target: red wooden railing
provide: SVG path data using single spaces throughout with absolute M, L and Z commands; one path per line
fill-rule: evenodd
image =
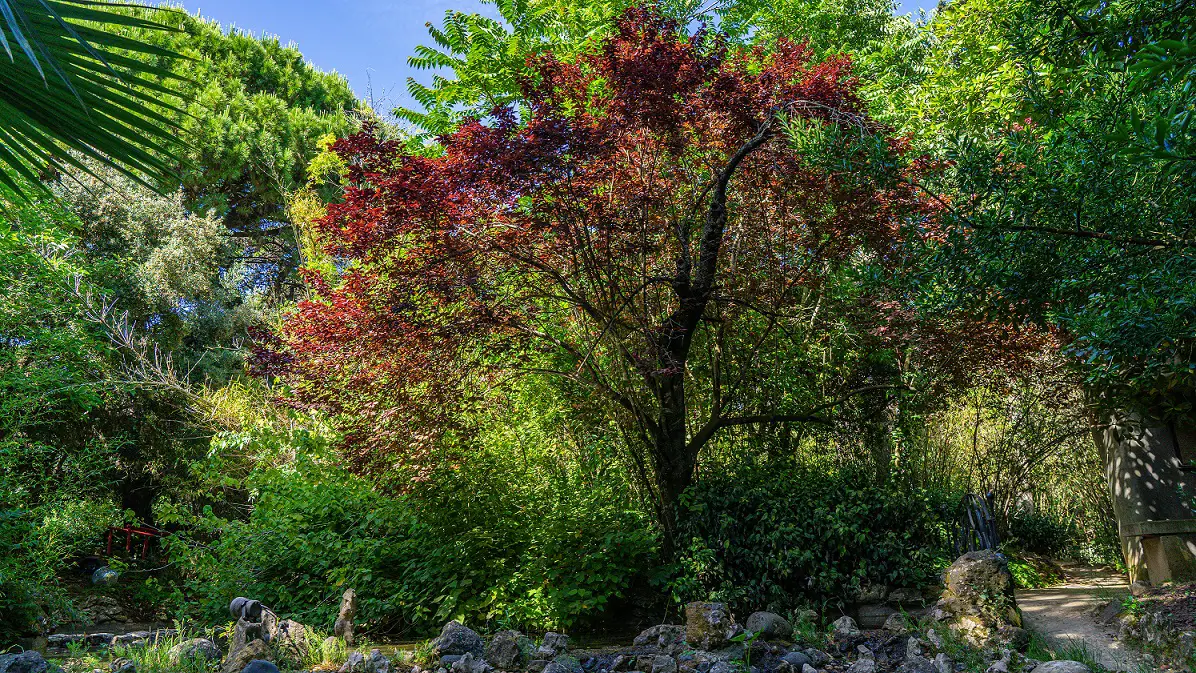
M 112 557 L 114 541 L 123 533 L 125 540 L 124 549 L 127 554 L 131 555 L 135 554 L 134 539 L 138 539 L 140 546 L 140 557 L 145 558 L 148 554 L 152 542 L 169 534 L 169 532 L 148 526 L 139 526 L 127 525 L 122 527 L 110 527 L 107 532 L 106 555 Z

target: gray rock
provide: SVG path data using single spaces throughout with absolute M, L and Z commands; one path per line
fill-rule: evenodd
M 268 659 L 272 654 L 268 645 L 264 640 L 256 639 L 245 643 L 239 647 L 231 648 L 222 667 L 222 673 L 239 673 L 255 660 Z
M 619 672 L 630 671 L 635 665 L 636 661 L 636 657 L 632 655 L 617 654 L 614 658 L 610 666 L 610 671 Z
M 725 647 L 735 634 L 734 622 L 725 604 L 708 602 L 691 602 L 685 607 L 686 621 L 685 641 L 691 646 L 703 650 L 715 650 Z
M 924 657 L 919 655 L 907 656 L 897 669 L 897 673 L 937 673 L 937 670 L 932 662 Z
M 94 585 L 105 586 L 109 586 L 115 584 L 119 578 L 119 573 L 113 569 L 107 566 L 102 566 L 94 571 L 90 579 Z
M 808 657 L 809 657 L 814 666 L 821 666 L 830 661 L 831 657 L 826 653 L 815 648 L 808 648 L 802 651 Z
M 802 669 L 802 673 L 818 673 L 817 669 L 815 669 L 811 664 L 805 664 Z
M 242 673 L 279 673 L 279 669 L 274 664 L 267 660 L 257 659 L 249 662 L 241 672 Z
M 362 653 L 354 651 L 349 653 L 345 661 L 340 668 L 338 673 L 367 673 L 367 664 L 364 656 Z
M 522 669 L 529 659 L 532 648 L 531 640 L 518 631 L 508 630 L 496 633 L 486 648 L 484 658 L 497 669 L 507 671 Z
M 570 668 L 563 664 L 555 661 L 551 662 L 544 668 L 543 673 L 571 673 Z
M 1052 661 L 1042 663 L 1033 670 L 1033 673 L 1091 673 L 1091 669 L 1081 662 L 1064 660 Z
M 809 656 L 802 652 L 796 651 L 792 651 L 785 654 L 780 657 L 781 662 L 790 667 L 795 671 L 801 671 L 806 665 L 814 663 Z
M 746 630 L 756 634 L 758 638 L 765 640 L 781 640 L 788 641 L 792 639 L 793 633 L 793 627 L 786 619 L 772 612 L 759 611 L 751 614 L 747 619 L 744 625 Z
M 713 663 L 710 669 L 710 673 L 731 673 L 735 670 L 728 661 L 718 661 Z
M 465 653 L 460 659 L 453 663 L 451 669 L 452 673 L 489 673 L 494 669 L 491 665 L 480 657 L 476 657 L 471 653 Z
M 871 649 L 863 645 L 860 645 L 856 648 L 858 656 L 862 659 L 875 659 L 875 655 Z
M 134 662 L 126 658 L 117 658 L 110 663 L 109 668 L 112 673 L 136 673 L 136 666 Z
M 391 667 L 391 663 L 390 659 L 381 653 L 381 651 L 375 648 L 370 650 L 370 654 L 366 661 L 366 665 L 367 673 L 390 673 Z
M 482 638 L 474 631 L 466 627 L 458 621 L 454 620 L 447 623 L 443 628 L 440 634 L 433 642 L 433 654 L 436 656 L 473 654 L 475 658 L 482 658 L 484 651 L 484 644 Z
M 885 621 L 882 628 L 886 631 L 899 634 L 909 631 L 906 616 L 900 613 L 894 612 Z
M 50 665 L 39 652 L 30 650 L 21 653 L 0 655 L 0 673 L 47 673 L 50 669 Z
M 871 658 L 860 659 L 855 662 L 847 669 L 847 673 L 874 673 L 877 669 L 875 660 Z
M 344 639 L 348 645 L 354 645 L 354 619 L 358 610 L 357 596 L 354 589 L 350 588 L 344 592 L 339 608 L 337 617 L 334 623 L 333 634 L 337 637 Z
M 543 659 L 554 659 L 567 651 L 569 639 L 567 635 L 551 632 L 547 632 L 544 636 L 536 653 L 537 657 Z
M 651 660 L 650 673 L 677 673 L 678 668 L 677 661 L 670 656 L 662 655 L 658 655 Z
M 685 632 L 685 626 L 664 624 L 648 628 L 635 637 L 633 643 L 636 647 L 653 645 L 664 648 L 668 647 L 682 640 Z
M 1004 660 L 999 660 L 994 662 L 986 669 L 986 673 L 1010 673 L 1009 662 Z
M 294 662 L 305 661 L 310 648 L 307 638 L 308 629 L 301 623 L 287 619 L 279 621 L 273 618 L 264 621 L 264 633 L 263 637 L 282 658 Z
M 906 641 L 905 657 L 920 656 L 924 654 L 921 643 L 916 636 L 912 636 Z
M 219 647 L 211 640 L 204 638 L 194 638 L 179 643 L 172 648 L 169 653 L 170 660 L 175 666 L 186 660 L 213 661 L 220 659 L 222 653 Z
M 852 638 L 860 635 L 860 630 L 855 621 L 850 616 L 843 616 L 831 624 L 831 633 L 836 638 Z
M 529 673 L 542 673 L 550 662 L 548 660 L 538 659 L 530 661 L 527 665 L 527 669 Z
M 464 655 L 446 655 L 441 657 L 439 662 L 441 666 L 451 668 L 451 666 L 461 659 Z
M 954 669 L 954 664 L 950 658 L 944 653 L 938 653 L 932 663 L 933 663 L 936 673 L 953 673 Z

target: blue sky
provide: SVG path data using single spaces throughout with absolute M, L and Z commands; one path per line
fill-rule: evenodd
M 430 75 L 409 69 L 405 61 L 416 45 L 429 42 L 424 24 L 432 22 L 438 25 L 447 9 L 493 13 L 493 7 L 485 6 L 476 0 L 314 0 L 180 0 L 189 11 L 199 11 L 206 17 L 258 34 L 275 34 L 285 43 L 294 42 L 309 61 L 324 70 L 334 70 L 346 76 L 359 97 L 369 97 L 371 90 L 377 109 L 388 110 L 398 104 L 410 104 L 404 84 L 409 75 L 427 83 Z M 938 0 L 901 0 L 901 13 L 936 7 Z

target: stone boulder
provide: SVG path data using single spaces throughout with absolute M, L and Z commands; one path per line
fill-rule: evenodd
M 796 651 L 791 651 L 781 656 L 779 665 L 777 670 L 782 672 L 789 671 L 798 672 L 803 671 L 806 666 L 814 663 L 811 657 L 802 652 Z
M 647 669 L 647 673 L 677 673 L 678 669 L 678 663 L 674 658 L 666 655 L 657 655 L 651 659 L 651 664 Z
M 725 604 L 708 602 L 690 602 L 685 609 L 686 619 L 685 640 L 689 645 L 698 649 L 710 651 L 726 647 L 735 633 L 734 622 Z
M 391 662 L 389 658 L 382 654 L 380 650 L 371 648 L 369 656 L 366 660 L 366 669 L 368 673 L 390 673 L 391 669 Z
M 273 656 L 268 644 L 264 640 L 256 639 L 248 642 L 238 648 L 231 649 L 221 668 L 221 673 L 240 673 L 255 660 L 268 660 Z
M 222 652 L 215 642 L 206 638 L 193 638 L 176 644 L 169 652 L 169 658 L 172 664 L 177 666 L 186 661 L 215 661 L 221 658 Z
M 897 668 L 897 673 L 938 673 L 937 669 L 933 663 L 924 657 L 917 655 L 912 656 L 907 656 Z
M 1052 661 L 1042 663 L 1033 669 L 1033 673 L 1091 673 L 1091 669 L 1081 662 L 1064 660 Z
M 842 640 L 848 640 L 860 636 L 861 632 L 854 619 L 849 616 L 842 616 L 830 625 L 830 630 L 831 634 L 835 639 Z
M 1005 556 L 990 549 L 963 554 L 948 569 L 945 575 L 945 588 L 932 614 L 933 619 L 940 621 L 971 644 L 978 647 L 991 647 L 1005 643 L 1013 643 L 1022 647 L 1028 640 L 1028 634 L 1021 627 L 1021 617 L 1014 598 L 1014 582 Z
M 746 630 L 751 632 L 761 639 L 768 641 L 776 640 L 789 641 L 793 638 L 793 627 L 786 619 L 772 612 L 759 611 L 751 614 L 747 619 L 744 626 Z
M 280 658 L 293 663 L 299 663 L 305 660 L 312 644 L 308 642 L 308 629 L 302 624 L 292 620 L 286 619 L 277 621 L 272 620 L 267 621 L 265 626 L 266 632 L 263 637 L 271 646 Z
M 359 652 L 355 651 L 349 653 L 345 661 L 339 669 L 338 673 L 368 673 L 367 663 L 364 655 Z
M 358 610 L 358 605 L 355 590 L 351 588 L 345 591 L 342 597 L 337 618 L 334 623 L 333 635 L 342 639 L 349 645 L 354 645 L 354 619 Z
M 471 653 L 466 653 L 459 659 L 453 663 L 450 670 L 454 673 L 489 673 L 494 670 L 491 665 L 480 657 L 476 657 Z
M 484 659 L 496 668 L 505 671 L 513 671 L 522 669 L 530 659 L 530 655 L 533 648 L 532 640 L 518 631 L 510 630 L 497 632 L 487 646 L 484 653 Z
M 682 641 L 685 634 L 685 626 L 664 624 L 651 627 L 641 632 L 633 641 L 633 645 L 638 647 L 649 646 L 654 646 L 662 648 L 668 648 Z
M 0 673 L 47 673 L 50 669 L 50 665 L 39 652 L 30 650 L 21 653 L 0 655 Z
M 249 662 L 241 672 L 242 673 L 280 673 L 278 668 L 272 662 L 265 660 L 260 659 Z
M 471 654 L 476 658 L 481 658 L 484 653 L 484 643 L 482 639 L 476 632 L 454 620 L 447 623 L 432 644 L 433 655 L 437 657 Z
M 112 673 L 136 673 L 137 669 L 136 665 L 132 660 L 125 658 L 117 658 L 110 662 L 109 667 L 109 671 Z
M 569 639 L 567 635 L 552 632 L 548 632 L 544 636 L 536 652 L 537 659 L 551 660 L 565 653 L 568 649 Z
M 885 631 L 897 634 L 905 633 L 910 630 L 906 616 L 900 613 L 895 612 L 887 617 L 882 627 Z

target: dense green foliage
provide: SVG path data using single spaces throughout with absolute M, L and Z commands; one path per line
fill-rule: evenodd
M 541 292 L 534 315 L 556 340 L 578 339 L 575 359 L 525 341 L 454 341 L 455 353 L 483 365 L 472 378 L 447 365 L 409 389 L 352 387 L 353 405 L 319 412 L 275 379 L 245 370 L 251 343 L 266 353 L 301 300 L 327 301 L 356 267 L 324 208 L 340 201 L 350 165 L 329 146 L 363 126 L 430 162 L 445 155 L 437 137 L 509 103 L 513 133 L 535 116 L 520 84 L 549 53 L 568 67 L 600 52 L 629 1 L 495 0 L 502 21 L 451 11 L 410 61 L 435 72 L 427 85 L 410 84 L 419 110 L 398 110 L 393 125 L 362 108 L 342 78 L 316 70 L 296 49 L 172 11 L 121 9 L 131 20 L 113 34 L 153 46 L 113 43 L 130 65 L 152 66 L 131 88 L 165 112 L 137 120 L 150 138 L 175 126 L 184 142 L 181 176 L 148 175 L 153 188 L 76 152 L 59 173 L 7 173 L 45 195 L 0 214 L 0 640 L 78 619 L 79 560 L 98 553 L 105 528 L 124 521 L 168 527 L 160 564 L 135 566 L 110 594 L 204 625 L 224 624 L 228 599 L 246 594 L 316 627 L 330 626 L 339 593 L 356 588 L 364 627 L 376 634 L 426 635 L 453 617 L 488 629 L 594 629 L 631 615 L 668 613 L 689 599 L 727 600 L 736 613 L 839 607 L 871 589 L 931 585 L 950 554 L 960 495 L 993 491 L 1002 534 L 1023 585 L 1049 583 L 1052 571 L 1029 554 L 1117 563 L 1121 554 L 1100 459 L 1090 442 L 1094 418 L 1123 409 L 1176 418 L 1191 411 L 1196 367 L 1193 152 L 1193 10 L 1187 0 L 975 0 L 948 2 L 924 24 L 897 17 L 884 0 L 669 1 L 656 7 L 686 30 L 709 29 L 696 43 L 711 54 L 750 48 L 762 64 L 779 36 L 807 41 L 814 62 L 850 54 L 857 92 L 885 133 L 851 134 L 792 120 L 781 131 L 799 170 L 831 174 L 846 193 L 896 175 L 916 186 L 923 235 L 817 264 L 816 280 L 793 285 L 780 321 L 766 312 L 705 314 L 694 339 L 704 354 L 689 365 L 693 428 L 723 394 L 728 415 L 760 409 L 812 410 L 818 417 L 736 423 L 701 444 L 677 523 L 677 553 L 667 558 L 647 455 L 607 404 L 579 381 L 581 368 L 611 372 L 612 388 L 628 389 L 615 327 L 569 332 L 559 296 Z M 347 331 L 328 343 L 336 353 L 364 353 L 345 364 L 346 375 L 371 366 L 376 347 Z M 417 366 L 466 328 L 453 321 L 410 355 Z M 391 452 L 358 452 L 366 432 L 378 432 Z M 385 249 L 387 264 L 411 252 L 409 240 Z M 532 281 L 507 276 L 502 292 L 527 291 Z M 414 313 L 434 311 L 431 295 L 415 293 Z M 434 393 L 454 403 L 449 412 L 431 414 Z M 761 270 L 747 285 L 767 288 L 774 278 Z M 139 160 L 96 143 L 128 167 Z M 808 246 L 820 252 L 840 239 L 829 236 Z
M 837 468 L 826 463 L 803 464 L 784 458 L 715 471 L 696 486 L 688 497 L 683 533 L 689 546 L 673 589 L 680 600 L 715 600 L 727 602 L 737 615 L 763 609 L 787 614 L 802 606 L 851 603 L 866 590 L 881 586 L 918 588 L 933 581 L 936 559 L 950 554 L 950 529 L 955 500 L 945 501 L 948 494 L 898 486 L 878 486 L 869 473 Z

